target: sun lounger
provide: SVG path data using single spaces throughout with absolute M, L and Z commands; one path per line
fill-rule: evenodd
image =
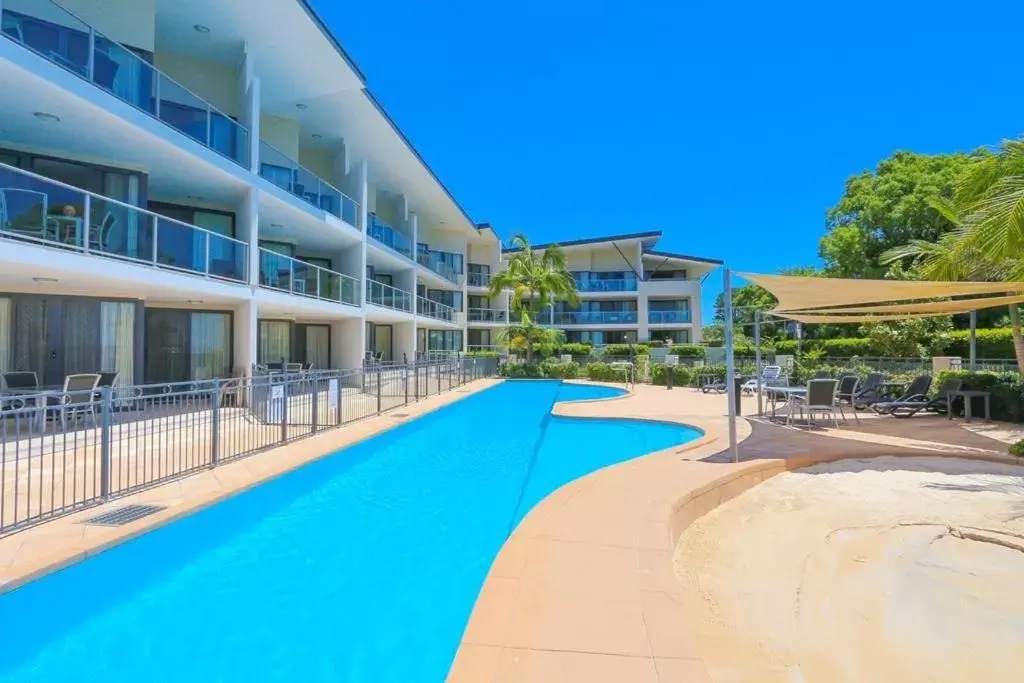
M 885 415 L 890 414 L 897 409 L 905 410 L 907 408 L 911 408 L 919 404 L 927 403 L 929 399 L 927 393 L 931 385 L 932 378 L 927 375 L 922 375 L 914 379 L 910 384 L 904 394 L 895 400 L 875 403 L 872 407 L 877 413 Z
M 910 417 L 922 411 L 947 414 L 950 408 L 947 398 L 947 392 L 960 390 L 962 386 L 962 380 L 950 379 L 943 383 L 934 397 L 923 401 L 919 400 L 913 400 L 902 403 L 898 402 L 893 404 L 889 413 L 895 417 Z

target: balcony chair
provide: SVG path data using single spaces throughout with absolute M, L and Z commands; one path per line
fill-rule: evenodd
M 94 373 L 71 374 L 65 377 L 63 388 L 60 396 L 51 396 L 47 398 L 47 414 L 59 413 L 62 430 L 67 431 L 67 420 L 69 413 L 75 422 L 80 415 L 89 415 L 92 419 L 94 427 L 98 427 L 98 421 L 96 415 L 99 402 L 96 398 L 96 391 L 101 375 Z
M 37 374 L 33 371 L 12 371 L 3 373 L 0 377 L 0 389 L 18 390 L 20 393 L 38 390 L 39 384 Z M 11 399 L 9 396 L 6 400 L 0 401 L 0 408 L 19 407 L 23 406 L 27 402 L 23 399 L 19 401 L 17 398 Z

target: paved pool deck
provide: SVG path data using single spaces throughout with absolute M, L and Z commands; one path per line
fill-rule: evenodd
M 1011 425 L 964 424 L 935 417 L 905 419 L 864 417 L 860 425 L 810 432 L 773 425 L 756 418 L 739 420 L 740 462 L 733 463 L 727 447 L 726 396 L 702 394 L 691 389 L 639 386 L 629 396 L 556 405 L 555 414 L 578 417 L 653 419 L 693 425 L 706 432 L 699 440 L 599 470 L 555 491 L 530 512 L 501 549 L 482 588 L 448 679 L 448 683 L 603 683 L 706 683 L 712 680 L 679 600 L 681 590 L 672 565 L 673 548 L 680 534 L 693 520 L 743 491 L 783 471 L 822 461 L 878 455 L 946 455 L 1010 462 L 1003 441 L 1015 432 Z M 0 539 L 0 592 L 96 553 L 404 422 L 494 385 L 498 380 L 479 380 L 463 387 L 378 416 L 51 521 Z M 165 505 L 166 510 L 118 529 L 86 525 L 81 522 L 105 509 L 130 503 Z M 743 414 L 756 413 L 756 399 L 743 398 Z

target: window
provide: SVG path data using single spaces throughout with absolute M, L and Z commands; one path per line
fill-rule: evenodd
M 462 311 L 462 293 L 445 290 L 427 290 L 426 298 L 430 300 L 453 308 L 457 311 Z
M 174 309 L 149 309 L 145 310 L 145 383 L 166 383 L 229 377 L 232 371 L 233 333 L 233 318 L 231 312 L 193 311 Z
M 292 324 L 288 321 L 260 320 L 258 338 L 258 362 L 262 364 L 290 362 L 292 358 Z

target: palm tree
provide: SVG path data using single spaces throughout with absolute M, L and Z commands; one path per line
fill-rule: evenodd
M 930 204 L 957 227 L 934 243 L 917 240 L 888 251 L 881 256 L 882 264 L 909 259 L 919 264 L 921 276 L 927 279 L 999 281 L 1024 281 L 1024 140 L 1005 140 L 994 153 L 979 156 L 961 172 L 952 200 L 934 198 Z M 1015 354 L 1019 369 L 1024 374 L 1024 346 L 1018 304 L 1010 304 L 1008 308 Z
M 510 309 L 520 315 L 520 323 L 507 331 L 503 336 L 511 342 L 518 340 L 513 346 L 525 345 L 528 363 L 532 362 L 534 343 L 551 342 L 549 332 L 537 324 L 539 313 L 557 301 L 564 300 L 575 306 L 578 300 L 575 280 L 567 268 L 565 254 L 558 245 L 552 245 L 539 252 L 534 251 L 526 237 L 520 233 L 512 238 L 506 267 L 490 279 L 490 296 L 498 297 L 506 290 L 510 290 Z

